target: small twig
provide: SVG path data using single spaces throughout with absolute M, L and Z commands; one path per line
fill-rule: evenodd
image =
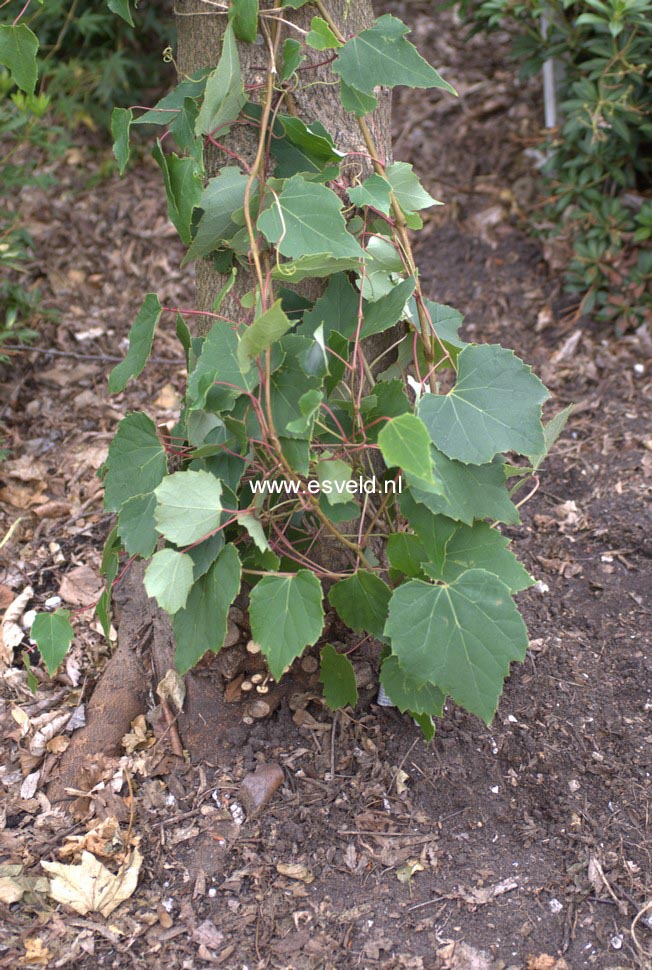
M 92 360 L 101 362 L 116 363 L 121 363 L 124 357 L 96 354 L 85 354 L 69 351 L 64 351 L 45 348 L 33 347 L 26 345 L 15 345 L 3 344 L 1 348 L 3 350 L 19 351 L 77 359 L 82 360 Z M 164 365 L 185 366 L 186 364 L 185 359 L 170 359 L 150 357 L 146 363 L 151 363 Z
M 636 932 L 636 926 L 641 919 L 648 911 L 652 909 L 652 899 L 643 906 L 643 907 L 636 915 L 630 927 L 630 932 L 633 942 L 642 962 L 647 956 L 646 952 L 639 942 Z
M 171 747 L 174 755 L 183 759 L 184 757 L 184 751 L 177 725 L 177 721 L 178 717 L 173 714 L 166 700 L 161 699 L 161 706 L 167 726 L 166 731 L 169 735 Z

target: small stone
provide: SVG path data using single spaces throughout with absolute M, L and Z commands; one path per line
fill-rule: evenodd
M 26 612 L 23 616 L 21 622 L 23 629 L 30 630 L 35 618 L 37 614 L 36 610 L 32 609 Z
M 563 910 L 563 906 L 559 900 L 555 898 L 550 899 L 548 904 L 550 909 L 553 914 L 558 914 Z
M 282 768 L 277 764 L 272 763 L 261 766 L 256 771 L 245 776 L 241 784 L 239 792 L 239 799 L 248 817 L 252 816 L 260 812 L 269 802 L 284 780 L 284 774 Z
M 229 618 L 227 631 L 225 640 L 223 644 L 223 648 L 227 648 L 235 646 L 240 640 L 242 635 L 238 626 Z

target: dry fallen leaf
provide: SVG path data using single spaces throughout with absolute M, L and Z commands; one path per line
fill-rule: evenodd
M 452 942 L 439 949 L 436 954 L 442 965 L 442 970 L 495 970 L 497 964 L 491 956 L 485 951 L 479 950 L 462 942 Z
M 407 861 L 405 865 L 396 871 L 396 876 L 399 881 L 405 883 L 410 883 L 413 876 L 416 872 L 424 871 L 425 867 L 419 860 L 412 859 Z
M 291 864 L 278 863 L 276 869 L 280 874 L 289 878 L 301 881 L 307 884 L 311 884 L 314 880 L 314 876 L 308 868 L 302 864 Z
M 224 934 L 218 930 L 214 923 L 210 919 L 206 919 L 192 931 L 192 938 L 195 943 L 202 944 L 209 948 L 215 949 L 221 945 L 224 939 Z
M 174 386 L 167 382 L 162 388 L 154 403 L 156 406 L 166 410 L 176 409 L 179 405 L 180 401 L 180 397 Z
M 102 582 L 93 570 L 88 565 L 82 565 L 72 569 L 64 576 L 59 589 L 59 594 L 64 601 L 69 604 L 83 607 L 92 605 L 97 599 L 102 589 Z
M 157 686 L 156 692 L 160 699 L 167 702 L 172 707 L 173 711 L 177 713 L 181 712 L 185 698 L 186 690 L 185 684 L 176 670 L 170 668 Z
M 25 954 L 19 959 L 18 964 L 21 966 L 48 966 L 52 958 L 52 954 L 39 937 L 29 938 L 25 940 Z
M 7 608 L 4 614 L 0 628 L 0 670 L 12 663 L 13 655 L 13 650 L 22 640 L 25 632 L 20 624 L 21 619 L 26 607 L 33 595 L 33 590 L 28 585 L 13 601 Z
M 538 956 L 528 956 L 527 970 L 569 970 L 568 965 L 564 958 L 554 957 L 547 954 L 542 954 Z
M 32 720 L 32 727 L 38 727 L 35 733 L 29 744 L 29 753 L 35 757 L 41 757 L 45 754 L 48 742 L 61 733 L 67 725 L 71 717 L 72 712 L 68 710 L 61 712 L 48 712 L 40 717 Z
M 44 877 L 23 876 L 23 866 L 19 864 L 5 864 L 0 866 L 0 902 L 8 905 L 20 901 L 26 892 L 47 892 L 49 887 L 48 880 Z
M 494 899 L 498 896 L 518 888 L 518 883 L 513 880 L 507 879 L 495 885 L 486 887 L 466 889 L 462 888 L 458 891 L 461 898 L 470 905 L 475 907 L 485 905 Z
M 82 916 L 95 911 L 107 917 L 124 901 L 130 897 L 136 889 L 139 871 L 142 863 L 142 854 L 135 848 L 130 863 L 114 874 L 89 852 L 83 850 L 81 865 L 68 865 L 52 862 L 41 862 L 42 867 L 53 876 L 50 883 L 49 895 L 57 901 L 69 906 Z
M 138 715 L 131 723 L 131 731 L 123 736 L 121 743 L 128 754 L 132 754 L 135 750 L 146 747 L 150 747 L 155 743 L 155 739 L 150 732 L 148 735 L 148 728 L 146 720 L 143 715 Z
M 61 859 L 77 857 L 85 851 L 89 852 L 94 855 L 122 863 L 128 850 L 123 839 L 118 820 L 112 815 L 100 821 L 82 836 L 67 836 L 65 844 L 59 848 L 58 852 Z
M 407 791 L 407 783 L 411 777 L 403 770 L 398 768 L 395 778 L 397 795 L 401 796 L 400 795 Z

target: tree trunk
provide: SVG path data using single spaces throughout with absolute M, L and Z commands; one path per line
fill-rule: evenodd
M 132 569 L 118 598 L 123 601 L 118 621 L 118 649 L 93 699 L 92 726 L 79 732 L 63 765 L 62 777 L 52 783 L 50 795 L 57 801 L 65 798 L 64 785 L 75 786 L 86 756 L 100 750 L 116 750 L 132 719 L 147 706 L 142 680 L 148 681 L 143 662 L 134 654 L 134 629 L 148 645 L 153 687 L 174 664 L 174 640 L 169 619 L 147 596 L 142 579 L 142 568 Z M 218 657 L 206 657 L 200 668 L 186 674 L 186 703 L 177 723 L 183 743 L 192 759 L 218 764 L 229 758 L 231 749 L 241 744 L 247 728 L 224 700 L 224 678 L 219 669 Z M 339 150 L 356 153 L 342 167 L 343 178 L 350 184 L 356 178 L 366 177 L 373 169 L 366 156 L 367 149 L 354 116 L 344 111 L 334 88 L 335 78 L 328 64 L 308 72 L 311 84 L 294 95 L 296 108 L 306 124 L 318 119 L 330 132 Z M 201 0 L 177 0 L 178 68 L 180 75 L 187 75 L 204 68 L 214 68 L 219 60 L 227 16 Z M 374 22 L 371 0 L 329 0 L 329 8 L 343 35 L 355 34 Z M 367 119 L 382 161 L 391 162 L 390 93 L 380 92 L 378 109 Z M 196 263 L 196 307 L 208 311 L 225 281 L 206 259 Z M 261 45 L 239 44 L 239 50 L 245 85 L 264 81 L 266 51 Z M 239 157 L 250 163 L 256 152 L 258 133 L 250 127 L 234 125 L 224 145 Z M 242 269 L 231 294 L 227 296 L 222 312 L 236 320 L 241 312 L 237 298 L 253 286 L 253 278 Z M 322 539 L 312 552 L 315 559 L 336 570 L 343 550 L 327 539 Z M 213 177 L 224 164 L 234 165 L 233 159 L 209 145 L 205 153 L 207 177 Z M 393 330 L 369 339 L 367 346 L 373 360 L 397 339 Z M 284 16 L 306 30 L 316 10 L 310 5 L 296 11 L 285 9 Z M 111 706 L 107 700 L 115 689 L 116 674 L 125 700 L 120 717 L 108 717 Z M 296 287 L 313 300 L 319 295 L 319 281 L 306 281 Z M 328 52 L 310 51 L 306 63 L 318 64 L 328 60 Z M 211 326 L 208 318 L 195 317 L 199 334 Z M 131 657 L 133 662 L 123 663 L 124 656 Z M 244 653 L 244 640 L 238 649 Z
M 309 51 L 304 67 L 310 63 L 324 65 L 304 73 L 311 83 L 292 93 L 300 118 L 307 124 L 318 119 L 330 133 L 339 151 L 356 153 L 341 166 L 344 183 L 349 184 L 372 173 L 373 167 L 355 116 L 345 111 L 339 100 L 339 83 L 328 62 L 330 52 Z M 177 6 L 178 70 L 182 76 L 216 65 L 220 55 L 227 18 L 224 12 L 216 11 L 200 0 L 180 0 Z M 375 20 L 371 0 L 329 0 L 329 10 L 344 36 L 353 35 L 370 26 Z M 378 95 L 378 109 L 366 119 L 372 132 L 381 162 L 391 162 L 391 91 L 382 89 Z M 209 310 L 227 278 L 217 273 L 208 260 L 198 260 L 196 264 L 196 309 Z M 239 53 L 245 85 L 263 84 L 265 77 L 267 51 L 262 45 L 240 43 Z M 222 141 L 226 148 L 250 164 L 255 158 L 259 132 L 247 126 L 235 125 Z M 313 549 L 313 559 L 335 570 L 348 568 L 351 560 L 337 541 L 327 534 L 320 537 Z M 249 273 L 241 270 L 231 291 L 222 304 L 221 313 L 235 321 L 241 316 L 240 297 L 252 288 L 255 281 Z M 398 326 L 368 339 L 365 343 L 368 359 L 375 360 L 397 340 Z M 205 151 L 206 175 L 212 178 L 224 164 L 233 165 L 233 159 L 209 144 Z M 312 4 L 298 10 L 285 9 L 284 16 L 306 31 L 316 11 Z M 324 284 L 318 280 L 307 280 L 295 286 L 297 291 L 313 301 L 319 296 Z M 207 332 L 211 323 L 209 318 L 196 317 L 198 333 Z M 355 533 L 357 522 L 340 523 L 344 532 Z M 391 357 L 385 357 L 379 371 L 391 363 Z M 284 36 L 292 36 L 292 29 L 283 25 Z
M 214 67 L 219 59 L 227 18 L 224 12 L 214 10 L 200 0 L 179 0 L 177 6 L 178 68 L 181 75 L 187 75 L 207 67 Z M 330 132 L 339 150 L 353 152 L 368 152 L 354 116 L 343 109 L 337 94 L 336 79 L 329 64 L 305 73 L 312 83 L 294 95 L 296 106 L 301 117 L 307 124 L 318 119 Z M 354 34 L 371 25 L 374 15 L 370 0 L 330 0 L 329 9 L 344 35 Z M 386 91 L 380 95 L 378 108 L 368 119 L 382 160 L 391 161 L 391 95 Z M 226 279 L 216 272 L 207 260 L 198 260 L 196 267 L 196 307 L 208 311 Z M 239 44 L 239 52 L 245 85 L 264 82 L 266 51 L 260 44 Z M 250 163 L 255 156 L 258 133 L 250 127 L 235 125 L 223 142 L 229 150 Z M 207 177 L 213 177 L 224 164 L 234 165 L 233 160 L 209 144 L 205 153 Z M 306 31 L 316 10 L 310 4 L 296 11 L 285 9 L 284 16 Z M 363 157 L 355 155 L 344 169 L 344 177 L 358 175 L 369 175 L 373 166 Z M 251 288 L 252 279 L 242 271 L 233 293 L 234 297 Z M 306 63 L 319 64 L 328 59 L 329 52 L 310 51 Z M 237 320 L 237 301 L 226 298 L 224 314 Z M 375 357 L 393 341 L 384 333 L 384 341 L 371 348 Z M 313 280 L 297 288 L 312 298 L 316 298 Z M 285 36 L 292 36 L 292 30 L 282 25 Z M 210 328 L 207 320 L 202 329 Z

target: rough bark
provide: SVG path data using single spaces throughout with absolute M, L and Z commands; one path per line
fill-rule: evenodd
M 116 619 L 120 633 L 117 647 L 106 667 L 86 709 L 86 725 L 72 735 L 71 743 L 62 756 L 48 788 L 48 796 L 52 802 L 70 802 L 76 797 L 65 792 L 67 788 L 79 788 L 81 775 L 87 761 L 95 754 L 114 756 L 121 753 L 120 741 L 129 730 L 132 721 L 146 710 L 149 686 L 148 665 L 143 658 L 143 649 L 150 639 L 151 628 L 144 620 L 141 602 L 136 608 L 130 593 L 136 592 L 136 604 L 138 600 L 138 593 L 128 584 L 115 595 Z M 140 574 L 142 596 L 147 600 Z

